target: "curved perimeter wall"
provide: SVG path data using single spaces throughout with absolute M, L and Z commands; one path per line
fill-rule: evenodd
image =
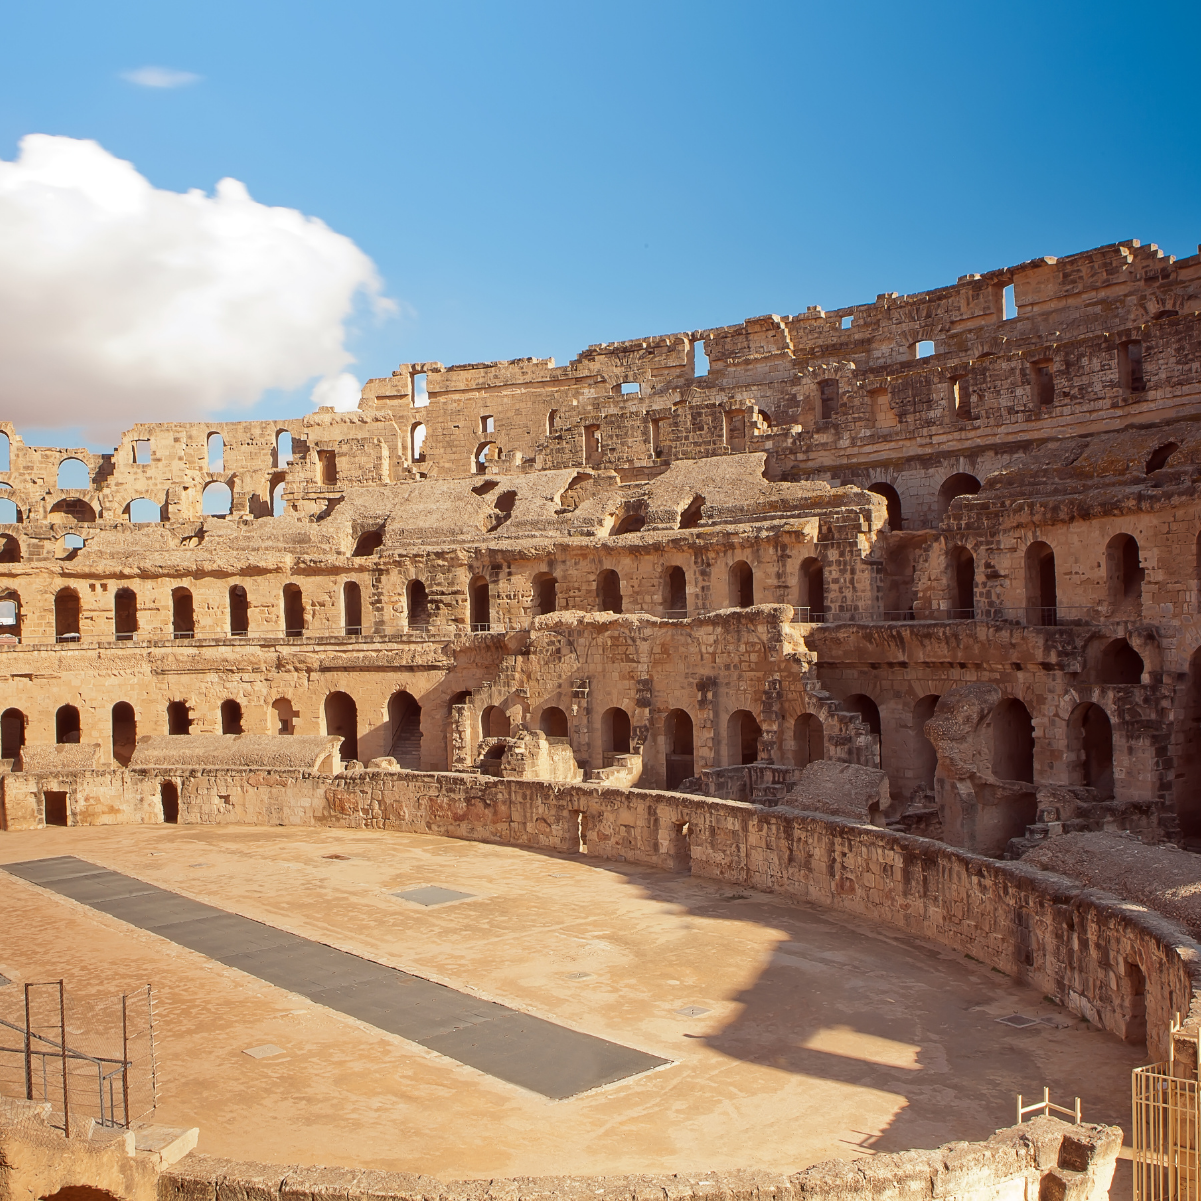
M 582 830 L 589 856 L 655 866 L 758 889 L 831 909 L 959 951 L 1037 988 L 1095 1024 L 1140 1044 L 1145 1021 L 1149 1052 L 1166 1059 L 1173 1014 L 1201 1025 L 1201 948 L 1178 925 L 1142 906 L 1022 864 L 993 860 L 928 840 L 821 815 L 667 792 L 496 778 L 471 774 L 368 770 L 330 778 L 300 771 L 208 770 L 85 772 L 52 776 L 23 773 L 0 775 L 5 829 L 42 825 L 45 790 L 67 791 L 70 824 L 160 821 L 158 795 L 163 780 L 177 784 L 180 822 L 209 824 L 316 825 L 422 833 L 579 854 Z

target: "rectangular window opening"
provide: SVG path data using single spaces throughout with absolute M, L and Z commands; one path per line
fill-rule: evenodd
M 935 352 L 935 346 L 933 340 L 922 340 L 914 344 L 914 357 L 917 359 L 934 356 Z
M 837 380 L 821 380 L 819 384 L 819 390 L 821 414 L 821 420 L 831 420 L 837 415 L 839 398 L 839 385 Z
M 640 383 L 634 382 L 626 382 L 621 384 L 620 390 L 622 395 L 641 394 L 641 387 Z
M 693 376 L 698 377 L 706 376 L 709 372 L 709 360 L 705 348 L 706 343 L 702 340 L 692 341 L 691 347 L 693 364 L 692 369 Z
M 956 417 L 963 420 L 970 420 L 973 416 L 971 406 L 971 392 L 969 380 L 965 377 L 959 377 L 953 381 L 954 401 Z
M 427 388 L 427 373 L 414 373 L 413 378 L 412 394 L 414 407 L 425 407 L 430 403 Z
M 134 462 L 137 464 L 149 464 L 151 461 L 151 444 L 149 439 L 140 439 L 134 441 Z
M 490 415 L 482 415 L 480 419 L 480 433 L 491 433 L 495 432 L 494 416 Z
M 845 330 L 852 328 L 853 320 L 853 316 L 844 316 L 841 320 L 841 329 Z
M 652 455 L 656 458 L 661 457 L 662 453 L 660 438 L 661 419 L 652 419 L 650 424 L 651 426 L 651 439 Z
M 1129 392 L 1142 392 L 1146 390 L 1143 359 L 1143 347 L 1141 341 L 1131 341 L 1119 345 L 1119 370 L 1123 389 Z
M 1007 320 L 1014 319 L 1017 315 L 1014 284 L 1010 284 L 1004 288 L 1003 292 L 1002 319 Z
M 1047 408 L 1053 406 L 1055 398 L 1055 389 L 1052 365 L 1048 363 L 1032 363 L 1031 368 L 1035 408 Z
M 337 483 L 337 475 L 336 452 L 331 450 L 318 451 L 318 456 L 320 471 L 320 482 L 324 485 L 332 485 Z
M 584 429 L 585 464 L 594 464 L 600 461 L 601 454 L 600 425 L 586 425 Z

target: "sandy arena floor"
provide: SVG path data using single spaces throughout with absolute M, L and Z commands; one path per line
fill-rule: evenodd
M 1085 1119 L 1129 1126 L 1129 1071 L 1146 1057 L 991 969 L 925 944 L 858 927 L 825 911 L 653 869 L 424 836 L 324 830 L 126 826 L 0 834 L 0 863 L 71 854 L 237 913 L 667 1059 L 671 1065 L 561 1102 L 544 1099 L 9 875 L 0 872 L 0 973 L 16 981 L 64 978 L 76 997 L 103 996 L 151 982 L 156 989 L 162 1124 L 200 1126 L 200 1151 L 238 1158 L 421 1171 L 445 1178 L 759 1167 L 791 1172 L 820 1160 L 984 1138 L 1012 1121 L 1015 1093 L 1082 1099 Z M 475 899 L 424 910 L 389 894 L 421 884 L 475 893 Z M 1057 1021 L 1016 1030 L 995 1020 L 1014 1012 Z M 286 1054 L 257 1060 L 243 1051 L 270 1042 Z

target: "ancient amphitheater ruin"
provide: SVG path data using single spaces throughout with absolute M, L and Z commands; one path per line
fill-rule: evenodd
M 364 1053 L 398 1065 L 417 1043 L 431 1106 L 452 1105 L 460 1147 L 418 1139 L 411 1154 L 349 1149 L 354 1136 L 247 1132 L 303 1084 L 276 1079 L 262 1108 L 246 1108 L 262 1081 L 192 1075 L 173 1120 L 204 1112 L 213 1152 L 242 1160 L 342 1164 L 349 1177 L 190 1156 L 146 1184 L 122 1143 L 88 1146 L 90 1183 L 122 1197 L 487 1196 L 482 1184 L 363 1183 L 368 1168 L 493 1179 L 492 1196 L 792 1196 L 915 1190 L 925 1196 L 1104 1197 L 1120 1139 L 1102 1127 L 1027 1126 L 981 1142 L 1011 1120 L 1019 1080 L 1085 1096 L 1085 1118 L 1129 1129 L 1130 1068 L 1154 1059 L 1196 1065 L 1201 947 L 1154 899 L 1117 895 L 1022 860 L 1085 834 L 1182 862 L 1201 841 L 1201 258 L 1176 259 L 1133 241 L 974 275 L 926 293 L 588 348 L 564 367 L 542 358 L 473 364 L 409 363 L 365 385 L 358 410 L 271 422 L 150 422 L 130 429 L 112 454 L 27 446 L 10 423 L 0 489 L 0 893 L 13 919 L 0 970 L 16 979 L 101 979 L 106 961 L 179 985 L 170 1017 L 182 1030 L 219 985 L 235 1008 L 251 976 L 395 1039 Z M 432 1034 L 260 966 L 178 931 L 219 912 L 475 1000 Z M 687 1116 L 669 1081 L 702 1051 L 769 1075 L 688 1084 L 705 1103 L 696 1141 L 659 1145 L 655 1114 Z M 826 940 L 821 951 L 777 953 L 723 985 L 687 974 L 728 968 L 765 929 Z M 493 1050 L 452 1040 L 485 1028 L 484 1003 L 545 1026 Z M 577 936 L 620 951 L 557 953 L 550 928 L 567 913 L 619 927 Z M 955 1011 L 902 1033 L 906 991 L 935 981 Z M 893 1006 L 889 1027 L 825 1020 L 797 1035 L 825 987 L 836 1010 Z M 210 1018 L 175 1046 L 198 1064 L 236 1020 Z M 668 904 L 692 916 L 686 952 L 648 922 Z M 684 1035 L 639 1017 L 642 1000 L 678 1021 L 711 1022 Z M 558 1127 L 562 1157 L 536 1155 L 524 1133 Z M 880 1064 L 909 1080 L 875 1113 Z M 908 1159 L 888 1154 L 952 1139 L 980 1145 Z M 802 964 L 867 972 L 845 991 Z M 933 1068 L 927 1041 L 951 1029 L 943 1068 Z M 811 1167 L 875 1149 L 868 1168 Z M 374 942 L 406 903 L 401 942 Z M 547 956 L 546 983 L 535 988 L 525 956 Z M 614 917 L 632 888 L 652 908 Z M 366 1083 L 356 1124 L 372 1130 Z

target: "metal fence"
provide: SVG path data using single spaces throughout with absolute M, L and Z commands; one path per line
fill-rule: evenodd
M 154 1045 L 153 995 L 150 985 L 130 993 L 96 999 L 76 999 L 66 992 L 63 980 L 6 987 L 0 991 L 0 1096 L 50 1103 L 50 1122 L 68 1134 L 89 1118 L 102 1126 L 125 1127 L 156 1108 L 158 1084 Z
M 1171 1053 L 1168 1061 L 1137 1068 L 1132 1072 L 1132 1145 L 1134 1201 L 1201 1201 L 1201 1158 L 1198 1153 L 1201 1133 L 1201 1085 L 1198 1080 L 1198 1068 L 1201 1064 L 1201 1042 L 1194 1037 L 1180 1042 L 1191 1044 L 1189 1055 L 1177 1058 L 1177 1042 L 1180 1026 L 1178 1016 L 1171 1026 Z

